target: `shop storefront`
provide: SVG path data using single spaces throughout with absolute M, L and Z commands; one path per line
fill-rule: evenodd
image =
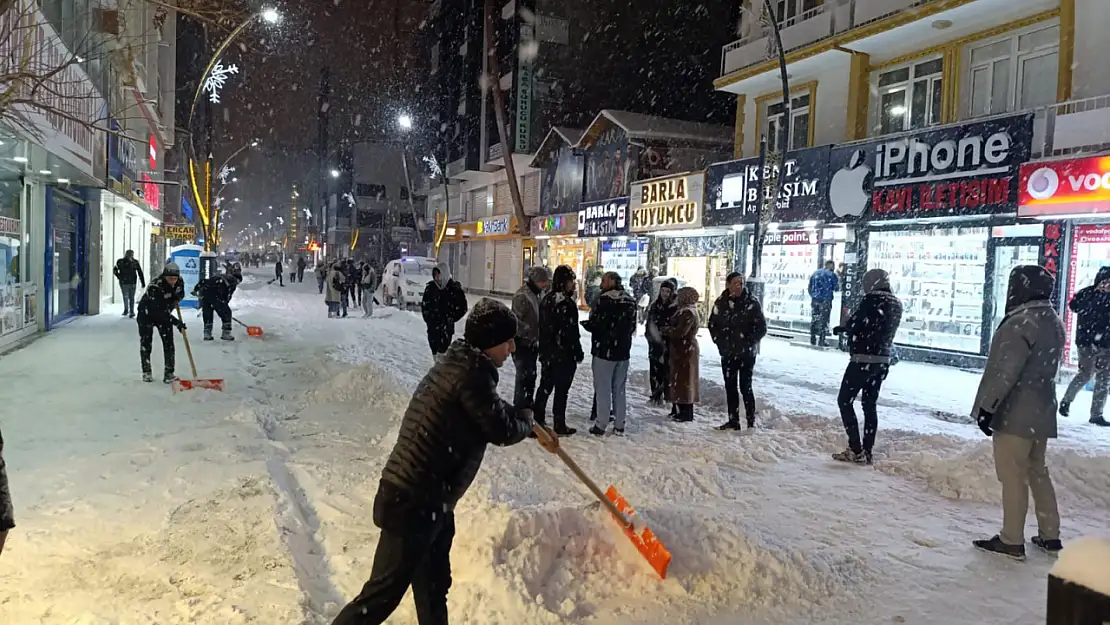
M 24 185 L 18 172 L 0 168 L 0 348 L 27 337 L 38 330 L 36 318 L 36 299 L 37 287 L 31 276 L 31 254 L 36 253 L 31 244 L 30 218 Z
M 1021 169 L 1019 215 L 1044 221 L 1046 230 L 1044 251 L 1046 266 L 1059 263 L 1059 282 L 1063 284 L 1061 306 L 1067 331 L 1066 367 L 1075 368 L 1079 364 L 1074 342 L 1077 319 L 1067 306 L 1078 290 L 1093 284 L 1099 268 L 1110 266 L 1110 157 L 1091 157 L 1086 158 L 1024 164 Z
M 48 328 L 74 316 L 83 314 L 87 311 L 86 286 L 88 281 L 87 244 L 87 207 L 84 195 L 74 195 L 55 187 L 47 187 L 47 193 L 45 282 L 46 294 L 46 319 Z
M 512 294 L 521 285 L 525 250 L 520 234 L 520 229 L 515 217 L 510 215 L 501 215 L 481 219 L 474 222 L 447 226 L 442 243 L 449 259 L 448 264 L 452 269 L 454 277 L 469 291 L 481 294 Z
M 586 291 L 588 286 L 599 286 L 602 270 L 607 270 L 601 257 L 601 245 L 612 240 L 626 240 L 629 232 L 629 197 L 617 197 L 604 200 L 581 203 L 578 213 L 577 231 L 581 249 L 573 251 L 573 256 L 568 252 L 560 264 L 566 264 L 574 269 L 578 278 L 580 308 L 586 306 Z M 577 266 L 569 261 L 579 261 Z
M 902 136 L 837 147 L 830 152 L 829 201 L 834 215 L 863 222 L 848 243 L 846 262 L 858 272 L 878 267 L 890 273 L 892 290 L 903 301 L 904 313 L 896 339 L 903 357 L 954 364 L 980 364 L 989 347 L 991 333 L 1003 316 L 1009 271 L 1016 265 L 1041 262 L 1046 249 L 1044 224 L 1029 220 L 1026 224 L 1017 219 L 1019 166 L 1029 158 L 1033 116 L 1024 114 L 968 124 L 936 128 Z M 849 302 L 857 301 L 860 295 L 856 281 L 848 281 Z
M 579 238 L 579 214 L 574 212 L 532 218 L 530 231 L 536 240 L 536 252 L 534 263 L 546 267 L 552 272 L 558 265 L 566 265 L 574 269 L 577 275 L 582 275 L 587 261 L 594 262 L 597 257 L 597 239 Z

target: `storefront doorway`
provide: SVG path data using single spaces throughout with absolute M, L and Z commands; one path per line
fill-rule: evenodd
M 85 204 L 77 199 L 52 188 L 47 189 L 47 233 L 46 268 L 48 304 L 48 327 L 74 316 L 84 314 L 86 308 L 85 291 L 86 287 L 85 270 Z
M 989 329 L 991 337 L 1006 315 L 1006 301 L 1010 271 L 1021 265 L 1037 265 L 1040 261 L 1040 238 L 1006 238 L 996 239 L 992 238 L 993 258 L 991 300 L 992 315 Z

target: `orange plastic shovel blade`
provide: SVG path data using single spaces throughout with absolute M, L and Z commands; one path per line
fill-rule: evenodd
M 220 391 L 224 390 L 224 379 L 180 379 L 173 382 L 173 391 L 177 392 L 196 389 L 204 389 Z
M 259 338 L 263 337 L 263 329 L 258 326 L 247 326 L 247 332 L 248 336 L 255 337 L 259 337 Z
M 621 524 L 625 533 L 648 563 L 659 575 L 661 579 L 666 579 L 668 567 L 672 559 L 672 555 L 650 529 L 645 527 L 638 535 L 634 527 L 625 527 Z M 606 497 L 624 514 L 631 519 L 635 516 L 635 511 L 614 486 L 610 485 L 606 492 Z

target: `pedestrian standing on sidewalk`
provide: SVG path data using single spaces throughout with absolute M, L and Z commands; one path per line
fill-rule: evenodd
M 425 289 L 421 304 L 422 316 L 426 324 L 429 346 L 434 356 L 446 352 L 451 343 L 455 329 L 455 324 L 465 316 L 467 311 L 467 304 L 465 295 L 460 284 L 451 278 L 446 266 L 441 264 L 434 268 L 432 276 Z
M 669 363 L 667 341 L 664 333 L 677 309 L 675 305 L 674 294 L 677 289 L 677 282 L 673 279 L 667 279 L 661 283 L 658 295 L 648 310 L 645 333 L 649 348 L 649 379 L 651 395 L 650 402 L 657 406 L 662 406 L 665 399 L 670 397 L 669 386 Z
M 1058 410 L 1062 416 L 1069 416 L 1070 406 L 1080 391 L 1094 376 L 1095 382 L 1089 422 L 1104 427 L 1110 424 L 1104 417 L 1104 411 L 1110 386 L 1110 266 L 1099 269 L 1094 285 L 1083 288 L 1071 300 L 1069 307 L 1078 317 L 1075 342 L 1079 353 L 1078 373 L 1069 385 Z
M 682 422 L 694 421 L 693 407 L 700 401 L 700 352 L 697 336 L 700 325 L 700 317 L 697 307 L 700 295 L 694 287 L 682 287 L 676 294 L 676 311 L 664 333 L 668 341 L 668 350 L 670 361 L 670 386 L 671 400 L 675 405 L 676 409 L 672 416 L 675 421 Z
M 373 314 L 374 291 L 377 289 L 377 274 L 370 263 L 364 263 L 362 267 L 362 274 L 360 282 L 362 307 L 364 311 L 364 317 L 369 319 Z
M 117 260 L 113 272 L 120 285 L 124 306 L 123 316 L 135 318 L 135 305 L 136 283 L 141 284 L 142 288 L 146 289 L 146 281 L 140 263 L 135 259 L 133 250 L 126 250 L 123 258 Z
M 1002 486 L 1003 522 L 1001 532 L 990 539 L 973 541 L 976 548 L 1017 559 L 1025 558 L 1025 527 L 1030 491 L 1033 495 L 1039 534 L 1031 539 L 1033 544 L 1052 554 L 1061 550 L 1060 521 L 1055 492 L 1045 461 L 1048 439 L 1057 437 L 1055 380 L 1065 345 L 1065 329 L 1051 302 L 1056 280 L 1042 266 L 1026 265 L 1014 268 L 1010 275 L 1006 300 L 1006 315 L 993 336 L 987 362 L 977 393 L 972 413 L 985 435 L 992 437 L 996 474 Z
M 550 292 L 541 301 L 539 333 L 539 360 L 542 366 L 539 388 L 535 397 L 535 417 L 538 423 L 545 425 L 545 414 L 548 398 L 554 393 L 552 415 L 555 433 L 561 436 L 570 436 L 578 431 L 566 425 L 566 407 L 568 395 L 578 366 L 584 359 L 579 329 L 576 295 L 577 290 L 575 273 L 569 266 L 561 265 L 553 273 Z
M 850 361 L 843 376 L 838 398 L 838 404 L 848 439 L 848 449 L 832 456 L 835 460 L 870 465 L 878 426 L 877 404 L 882 384 L 888 375 L 893 353 L 893 343 L 902 315 L 902 303 L 891 291 L 889 277 L 885 270 L 874 268 L 866 272 L 861 280 L 864 296 L 845 324 L 834 329 L 835 335 L 845 334 L 849 345 Z M 864 415 L 864 433 L 861 441 L 858 420 L 852 404 L 862 391 L 861 405 Z
M 283 265 L 280 257 L 278 257 L 275 264 L 275 276 L 274 280 L 270 280 L 270 285 L 275 281 L 279 282 L 280 286 L 284 287 Z
M 467 319 L 463 340 L 455 341 L 420 381 L 403 416 L 397 440 L 384 467 L 373 507 L 373 522 L 381 529 L 370 577 L 356 598 L 341 610 L 332 625 L 380 625 L 390 617 L 411 587 L 420 625 L 446 625 L 448 621 L 447 597 L 451 584 L 450 553 L 455 532 L 454 509 L 477 475 L 488 445 L 509 446 L 522 442 L 534 426 L 530 409 L 517 410 L 497 394 L 498 370 L 512 352 L 517 323 L 511 311 L 496 300 L 484 299 L 477 303 Z M 558 439 L 553 436 L 542 445 L 550 452 L 558 451 Z
M 346 286 L 346 290 L 350 297 L 352 306 L 359 306 L 361 303 L 361 291 L 360 287 L 361 275 L 361 271 L 353 259 L 348 259 L 345 266 Z
M 767 324 L 760 304 L 745 287 L 744 276 L 738 272 L 732 272 L 726 278 L 726 289 L 714 303 L 708 324 L 711 337 L 719 352 L 727 397 L 728 421 L 717 429 L 724 430 L 741 430 L 739 413 L 741 396 L 743 400 L 747 426 L 752 429 L 755 424 L 756 410 L 753 386 L 753 375 L 760 341 L 767 335 Z
M 347 317 L 347 312 L 345 302 L 342 297 L 342 292 L 345 285 L 345 278 L 340 268 L 341 264 L 337 262 L 332 265 L 332 268 L 328 275 L 326 289 L 325 301 L 328 308 L 328 317 L 332 318 Z
M 173 333 L 174 326 L 180 331 L 185 331 L 186 327 L 182 320 L 172 314 L 185 295 L 184 284 L 180 277 L 180 270 L 177 264 L 172 262 L 166 264 L 161 275 L 151 281 L 138 305 L 137 320 L 140 339 L 140 356 L 144 382 L 152 382 L 151 355 L 154 329 L 157 328 L 163 346 L 164 366 L 164 381 L 167 385 L 177 379 L 175 375 L 175 349 Z
M 545 266 L 533 266 L 528 269 L 525 282 L 517 291 L 512 300 L 512 309 L 518 320 L 518 331 L 516 339 L 516 350 L 513 355 L 513 359 L 516 371 L 513 403 L 516 408 L 532 408 L 536 385 L 539 342 L 540 302 L 550 284 L 550 274 Z
M 303 255 L 298 255 L 297 264 L 296 263 L 297 273 L 297 279 L 298 283 L 303 283 L 303 278 L 307 264 L 307 263 Z
M 0 433 L 0 553 L 2 553 L 8 532 L 15 527 L 13 506 L 11 498 L 5 462 L 3 456 L 3 449 L 4 445 L 2 433 Z
M 620 275 L 615 272 L 606 272 L 602 277 L 600 294 L 586 321 L 581 324 L 591 335 L 592 372 L 597 415 L 602 415 L 589 430 L 592 435 L 601 436 L 605 434 L 611 413 L 613 420 L 613 433 L 619 436 L 624 434 L 627 411 L 627 379 L 632 339 L 637 325 L 637 303 L 633 296 L 623 288 Z
M 325 262 L 321 260 L 317 264 L 314 271 L 318 286 L 318 290 L 319 294 L 324 294 L 325 282 L 326 282 L 329 271 L 328 267 Z
M 834 270 L 836 266 L 834 261 L 830 260 L 824 263 L 824 267 L 818 270 L 810 277 L 808 285 L 808 293 L 811 299 L 811 320 L 810 337 L 811 345 L 825 347 L 828 333 L 834 293 L 839 291 L 839 280 Z

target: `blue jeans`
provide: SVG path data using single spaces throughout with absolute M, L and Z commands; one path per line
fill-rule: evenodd
M 615 428 L 621 430 L 625 429 L 626 407 L 626 385 L 629 366 L 629 361 L 610 361 L 595 357 L 592 361 L 592 372 L 597 405 L 598 425 L 603 428 L 608 422 L 602 421 L 612 410 Z

